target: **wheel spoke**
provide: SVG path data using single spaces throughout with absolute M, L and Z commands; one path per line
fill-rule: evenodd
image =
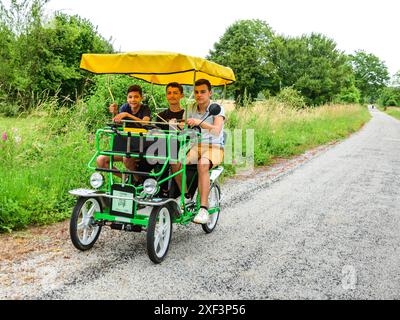
M 163 212 L 160 212 L 159 217 L 159 223 L 161 227 L 165 222 L 165 216 Z
M 159 224 L 157 229 L 160 234 L 163 234 L 165 227 L 165 222 L 163 221 L 161 221 L 160 224 Z
M 86 218 L 88 210 L 87 211 L 86 203 L 82 206 L 81 210 L 83 218 Z
M 164 240 L 165 240 L 163 236 L 159 236 L 159 250 L 157 251 L 162 251 L 164 248 Z
M 95 204 L 92 204 L 92 205 L 88 211 L 87 214 L 88 217 L 92 217 L 94 213 L 96 208 Z
M 82 242 L 86 243 L 88 238 L 88 232 L 87 228 L 84 228 L 83 233 L 83 235 Z
M 164 228 L 160 226 L 157 231 L 157 233 L 160 239 L 160 241 L 162 241 L 164 237 Z
M 155 234 L 154 247 L 157 252 L 157 248 L 159 244 L 160 240 L 160 235 L 157 233 Z
M 161 233 L 164 237 L 168 228 L 168 225 L 166 224 L 164 224 L 161 230 Z
M 158 225 L 155 230 L 155 234 L 159 236 L 162 234 L 161 229 L 160 225 L 159 227 Z

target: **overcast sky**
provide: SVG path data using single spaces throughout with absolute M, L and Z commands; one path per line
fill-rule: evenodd
M 51 11 L 58 10 L 68 14 L 77 14 L 88 19 L 97 27 L 100 34 L 108 39 L 112 36 L 114 48 L 120 51 L 156 50 L 177 52 L 197 56 L 204 57 L 224 33 L 228 26 L 240 19 L 260 19 L 266 21 L 276 33 L 291 36 L 297 36 L 314 32 L 322 33 L 336 42 L 339 49 L 347 53 L 352 53 L 357 50 L 364 50 L 377 56 L 384 61 L 392 75 L 400 69 L 400 43 L 399 39 L 400 29 L 400 0 L 394 0 L 200 0 L 196 1 L 186 0 L 58 0 L 50 0 L 47 9 Z

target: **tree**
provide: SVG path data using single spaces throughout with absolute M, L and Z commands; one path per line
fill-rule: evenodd
M 11 57 L 10 54 L 10 47 L 13 40 L 13 35 L 11 31 L 5 24 L 0 21 L 0 87 L 0 93 L 7 90 L 6 85 L 9 80 L 8 76 L 10 73 L 10 66 L 9 62 Z
M 11 103 L 22 106 L 26 109 L 37 104 L 44 97 L 57 95 L 60 100 L 73 101 L 69 98 L 80 95 L 83 91 L 87 75 L 79 70 L 79 63 L 82 52 L 112 52 L 112 45 L 100 36 L 95 28 L 89 21 L 76 16 L 69 16 L 58 12 L 48 20 L 44 20 L 44 8 L 48 0 L 12 0 L 8 8 L 0 4 L 0 61 L 7 59 L 6 65 L 0 69 L 0 92 Z
M 52 92 L 55 93 L 56 88 L 59 88 L 59 96 L 66 97 L 75 94 L 79 96 L 83 93 L 85 82 L 87 81 L 88 73 L 79 69 L 79 64 L 82 53 L 109 53 L 113 52 L 112 45 L 98 34 L 97 29 L 89 21 L 78 16 L 69 16 L 58 12 L 53 19 L 46 25 L 47 37 L 46 45 L 51 55 L 47 64 L 43 67 L 43 78 L 48 78 L 52 79 L 50 84 L 53 88 Z
M 357 87 L 355 86 L 354 82 L 351 82 L 350 86 L 343 88 L 334 98 L 334 102 L 339 103 L 360 103 L 361 99 L 361 94 Z
M 400 70 L 396 72 L 393 76 L 391 80 L 391 85 L 395 87 L 400 87 Z
M 230 87 L 236 101 L 240 102 L 245 96 L 245 92 L 253 98 L 255 98 L 261 90 L 266 89 L 270 86 L 275 73 L 275 67 L 270 58 L 270 45 L 274 36 L 273 32 L 266 22 L 259 20 L 239 20 L 227 28 L 224 34 L 214 46 L 213 51 L 211 49 L 207 58 L 215 62 L 232 68 L 236 76 L 237 81 Z
M 400 87 L 386 87 L 381 90 L 380 95 L 378 101 L 380 105 L 385 106 L 400 106 Z
M 384 88 L 389 79 L 389 75 L 388 70 L 384 62 L 374 55 L 361 50 L 355 52 L 355 54 L 350 56 L 355 76 L 356 83 L 356 87 L 361 91 L 362 98 L 364 102 L 374 102 L 378 98 L 380 90 Z
M 320 34 L 312 34 L 293 38 L 277 37 L 273 43 L 274 50 L 273 57 L 273 61 L 276 67 L 279 87 L 293 87 L 293 89 L 300 91 L 305 98 L 308 105 L 319 105 L 333 100 L 342 90 L 351 86 L 352 69 L 345 54 L 337 49 L 334 41 Z

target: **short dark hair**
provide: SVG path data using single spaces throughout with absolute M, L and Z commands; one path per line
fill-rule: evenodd
M 127 93 L 128 95 L 131 92 L 139 92 L 140 96 L 142 96 L 142 88 L 138 85 L 133 85 L 129 86 Z
M 209 91 L 211 91 L 211 85 L 209 81 L 210 80 L 204 79 L 197 79 L 199 80 L 195 81 L 195 86 L 206 85 L 207 85 Z
M 181 94 L 183 94 L 183 86 L 180 84 L 176 82 L 171 82 L 166 85 L 166 90 L 170 87 L 174 88 L 178 88 Z

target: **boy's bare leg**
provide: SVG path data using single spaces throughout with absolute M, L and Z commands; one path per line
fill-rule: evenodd
M 210 178 L 209 173 L 210 165 L 211 163 L 209 159 L 205 158 L 201 158 L 197 166 L 199 178 L 198 189 L 199 187 L 200 197 L 200 205 L 208 208 L 208 199 L 210 187 Z
M 109 156 L 101 155 L 97 157 L 96 162 L 98 168 L 102 168 L 109 169 L 110 167 L 110 158 Z M 122 161 L 122 157 L 120 156 L 114 156 L 114 162 L 118 162 Z M 121 178 L 123 176 L 119 173 L 112 173 L 115 175 Z M 114 165 L 112 169 L 117 170 L 117 169 Z
M 134 158 L 128 158 L 124 157 L 123 160 L 125 167 L 130 171 L 136 171 L 137 167 L 138 159 Z M 135 182 L 139 182 L 140 180 L 140 178 L 138 176 L 134 175 L 132 175 Z
M 181 193 L 182 191 L 182 173 L 180 173 L 174 177 L 175 180 L 177 184 L 180 191 Z M 171 164 L 171 169 L 172 173 L 176 173 L 177 171 L 181 170 L 182 166 L 182 164 L 181 163 L 177 163 L 175 164 Z M 185 193 L 187 189 L 186 181 L 185 180 L 184 186 L 184 190 L 183 192 Z

